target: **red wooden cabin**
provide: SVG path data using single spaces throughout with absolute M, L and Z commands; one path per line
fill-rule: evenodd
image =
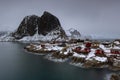
M 91 42 L 86 42 L 85 45 L 85 47 L 90 48 L 92 44 Z
M 95 54 L 102 54 L 100 55 L 104 54 L 104 51 L 102 49 L 96 49 Z
M 120 49 L 111 49 L 111 53 L 114 54 L 120 54 Z
M 81 51 L 84 53 L 88 53 L 92 51 L 91 50 L 90 48 L 83 48 L 85 49 Z
M 76 47 L 74 50 L 75 52 L 80 53 L 81 51 L 81 47 Z

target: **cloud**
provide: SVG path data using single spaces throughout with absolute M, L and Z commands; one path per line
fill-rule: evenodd
M 4 27 L 1 25 L 6 25 L 9 26 L 7 29 L 15 30 L 19 25 L 23 18 L 27 15 L 35 14 L 39 16 L 41 16 L 43 12 L 47 10 L 48 11 L 55 15 L 59 18 L 64 29 L 67 30 L 72 27 L 75 28 L 81 32 L 81 33 L 91 35 L 89 34 L 103 35 L 107 35 L 105 36 L 111 35 L 115 37 L 120 37 L 120 26 L 120 7 L 120 0 L 0 0 L 0 13 L 1 11 L 0 18 L 0 30 L 5 29 L 7 28 L 4 26 Z

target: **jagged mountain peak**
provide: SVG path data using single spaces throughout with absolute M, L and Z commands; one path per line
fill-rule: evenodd
M 49 32 L 55 29 L 56 28 L 61 27 L 61 25 L 59 19 L 57 17 L 46 11 L 45 11 L 41 17 L 39 23 L 40 27 L 39 25 L 38 33 L 44 35 L 45 35 Z
M 32 36 L 36 33 L 36 29 L 38 26 L 38 21 L 40 17 L 39 17 L 35 15 L 32 15 L 28 16 L 24 17 L 24 18 L 20 24 L 17 30 L 15 30 L 17 31 L 13 33 L 13 37 L 17 38 L 15 39 L 20 39 L 24 37 L 25 36 Z
M 56 18 L 54 19 L 58 19 L 56 16 L 47 11 L 44 11 L 43 15 L 40 17 L 46 16 L 51 17 L 49 16 Z
M 65 32 L 61 26 L 60 22 L 58 18 L 52 14 L 46 11 L 45 11 L 41 17 L 37 16 L 38 15 L 33 15 L 25 16 L 23 20 L 21 22 L 18 28 L 12 35 L 12 37 L 14 37 L 16 39 L 22 39 L 24 37 L 31 36 L 31 37 L 35 35 L 37 33 L 38 35 L 42 35 L 45 36 L 50 33 L 55 32 L 53 31 L 58 32 L 54 34 L 56 34 L 63 35 L 61 36 L 66 37 L 66 33 Z

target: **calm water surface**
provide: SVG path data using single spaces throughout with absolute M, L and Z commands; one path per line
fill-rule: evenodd
M 104 80 L 106 74 L 111 73 L 111 71 L 104 69 L 84 69 L 70 65 L 67 63 L 56 63 L 48 60 L 43 57 L 45 56 L 41 56 L 35 55 L 25 52 L 23 48 L 24 48 L 25 44 L 21 43 L 4 42 L 0 42 L 0 80 Z

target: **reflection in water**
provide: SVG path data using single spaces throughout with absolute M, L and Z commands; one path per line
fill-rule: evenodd
M 50 61 L 46 59 L 44 59 L 44 56 L 41 56 L 30 54 L 26 52 L 25 52 L 23 48 L 24 48 L 25 44 L 21 43 L 3 42 L 1 42 L 0 45 L 0 80 L 104 80 L 104 76 L 108 73 L 110 73 L 111 72 L 105 69 L 85 69 L 77 67 L 70 65 L 67 63 L 57 63 Z

